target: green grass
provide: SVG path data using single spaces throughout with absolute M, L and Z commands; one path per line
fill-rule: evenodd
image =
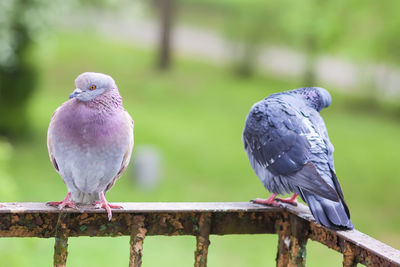
M 164 73 L 155 70 L 155 52 L 139 49 L 118 40 L 110 41 L 91 33 L 60 33 L 35 49 L 34 57 L 39 63 L 41 76 L 39 89 L 32 99 L 29 109 L 32 126 L 32 134 L 30 140 L 14 145 L 6 172 L 9 176 L 0 176 L 0 180 L 7 180 L 14 193 L 1 196 L 2 201 L 37 201 L 42 202 L 62 199 L 67 191 L 64 184 L 49 162 L 46 145 L 46 133 L 51 114 L 67 97 L 74 88 L 74 79 L 80 72 L 95 71 L 107 73 L 114 77 L 120 89 L 126 108 L 135 120 L 135 147 L 150 144 L 157 146 L 164 156 L 165 172 L 161 185 L 153 191 L 144 191 L 134 186 L 131 169 L 119 180 L 107 196 L 109 201 L 119 202 L 172 201 L 247 201 L 256 197 L 265 197 L 267 193 L 251 169 L 242 147 L 241 134 L 245 118 L 252 104 L 273 92 L 300 87 L 295 81 L 282 81 L 267 77 L 257 76 L 251 79 L 242 79 L 232 76 L 227 70 L 201 62 L 176 58 L 172 72 Z M 352 109 L 344 96 L 333 94 L 334 104 L 323 113 L 335 150 L 336 167 L 356 228 L 399 249 L 400 245 L 400 216 L 397 200 L 397 191 L 400 186 L 399 172 L 400 121 L 376 113 Z M 209 266 L 273 266 L 276 253 L 277 237 L 273 235 L 249 235 L 245 236 L 212 236 L 209 256 Z M 114 238 L 74 238 L 70 239 L 68 266 L 127 266 L 129 250 L 128 237 Z M 194 237 L 148 237 L 144 244 L 144 266 L 185 266 L 192 265 L 195 242 Z M 25 239 L 0 239 L 0 259 L 5 266 L 48 266 L 52 263 L 53 240 Z M 342 260 L 340 254 L 310 241 L 307 260 L 310 266 L 338 266 Z

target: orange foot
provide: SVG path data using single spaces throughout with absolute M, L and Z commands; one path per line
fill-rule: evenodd
M 281 202 L 287 203 L 292 205 L 297 206 L 297 198 L 298 194 L 296 193 L 294 193 L 292 197 L 288 198 L 277 198 L 275 199 Z
M 275 200 L 276 194 L 272 194 L 266 199 L 261 199 L 258 198 L 256 199 L 250 201 L 257 204 L 269 205 L 268 206 L 280 207 L 282 205 L 276 201 Z
M 96 201 L 94 202 L 95 206 L 95 208 L 102 208 L 106 209 L 108 216 L 109 222 L 112 218 L 112 213 L 111 208 L 118 209 L 122 209 L 122 206 L 110 204 L 106 199 L 103 192 L 101 192 L 100 197 L 101 200 L 100 201 Z
M 69 191 L 64 199 L 65 200 L 59 201 L 48 202 L 45 204 L 52 206 L 58 207 L 58 209 L 63 209 L 65 207 L 78 208 L 75 205 L 74 201 L 70 199 L 71 195 L 71 191 L 70 193 Z

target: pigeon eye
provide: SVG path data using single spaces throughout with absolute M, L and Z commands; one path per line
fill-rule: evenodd
M 96 89 L 96 85 L 91 85 L 89 89 L 92 90 Z

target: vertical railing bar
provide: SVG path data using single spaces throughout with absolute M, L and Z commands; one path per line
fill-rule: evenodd
M 208 213 L 202 213 L 199 218 L 199 235 L 196 236 L 196 242 L 195 261 L 194 266 L 197 267 L 206 267 L 207 265 L 208 248 L 210 244 L 210 242 L 209 237 L 211 229 L 211 213 L 207 212 Z
M 281 220 L 278 220 L 276 227 L 278 235 L 278 248 L 276 262 L 276 266 L 282 267 L 285 266 L 297 266 L 302 267 L 306 266 L 306 246 L 308 238 L 309 232 L 309 223 L 306 221 L 285 212 L 283 215 Z
M 69 214 L 67 213 L 60 213 L 57 222 L 56 227 L 54 251 L 53 264 L 54 267 L 65 267 L 66 265 L 68 253 L 68 237 L 67 224 L 69 216 Z
M 356 257 L 355 256 L 355 252 L 351 245 L 352 244 L 346 243 L 345 248 L 343 252 L 343 267 L 356 267 L 357 265 Z
M 282 219 L 277 220 L 276 225 L 276 229 L 278 236 L 278 243 L 276 261 L 276 266 L 279 267 L 284 267 L 288 266 L 289 262 L 290 252 L 290 245 L 291 241 L 290 236 L 290 223 L 288 217 L 288 213 L 284 212 L 282 216 Z
M 308 239 L 310 229 L 309 222 L 302 219 L 294 215 L 290 215 L 290 220 L 291 244 L 290 249 L 289 266 L 293 266 L 302 267 L 306 266 L 306 247 Z
M 129 267 L 140 267 L 142 263 L 143 249 L 143 244 L 145 236 L 146 236 L 147 230 L 145 227 L 145 216 L 141 215 L 134 215 L 132 221 L 131 227 L 130 246 L 130 250 Z
M 65 267 L 66 265 L 67 258 L 68 254 L 68 237 L 57 237 L 55 238 L 54 255 L 54 267 Z

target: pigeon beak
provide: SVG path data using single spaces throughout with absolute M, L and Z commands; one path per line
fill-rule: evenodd
M 78 88 L 77 88 L 70 94 L 69 99 L 76 97 L 82 93 L 82 90 Z

